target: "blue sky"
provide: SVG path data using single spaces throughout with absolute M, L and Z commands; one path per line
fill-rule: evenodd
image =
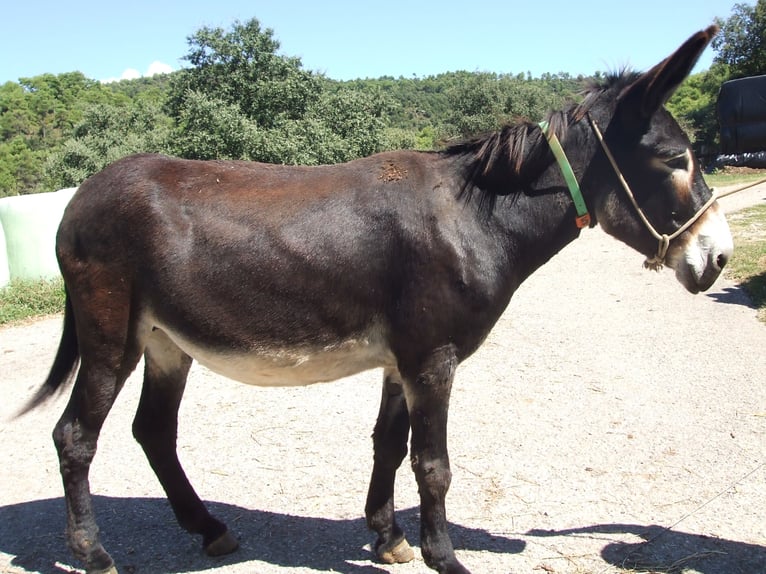
M 736 0 L 646 0 L 624 3 L 614 0 L 537 1 L 531 0 L 463 0 L 457 1 L 375 0 L 204 0 L 135 0 L 117 3 L 88 0 L 11 0 L 3 9 L 0 42 L 0 83 L 40 74 L 79 71 L 96 81 L 181 68 L 188 50 L 187 37 L 203 26 L 229 28 L 234 21 L 257 18 L 263 27 L 272 29 L 284 55 L 300 57 L 305 68 L 323 73 L 334 79 L 425 76 L 457 70 L 539 74 L 565 72 L 575 75 L 612 70 L 627 66 L 643 71 L 671 53 L 690 34 L 711 24 L 716 16 L 727 19 Z M 694 71 L 707 70 L 715 53 L 709 48 Z

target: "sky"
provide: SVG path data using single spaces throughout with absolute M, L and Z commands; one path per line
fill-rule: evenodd
M 188 64 L 182 59 L 188 52 L 187 38 L 202 27 L 230 28 L 234 22 L 257 18 L 263 28 L 272 28 L 283 55 L 300 58 L 304 69 L 320 72 L 335 80 L 387 77 L 424 77 L 458 70 L 518 74 L 568 73 L 577 76 L 628 68 L 645 70 L 662 60 L 694 32 L 711 24 L 715 17 L 727 19 L 736 0 L 646 0 L 623 3 L 616 0 L 438 0 L 268 0 L 137 0 L 115 3 L 91 0 L 14 0 L 3 6 L 0 39 L 0 84 L 46 73 L 82 72 L 86 77 L 101 81 L 137 77 L 176 70 Z M 694 70 L 699 73 L 709 67 L 715 53 L 709 47 Z

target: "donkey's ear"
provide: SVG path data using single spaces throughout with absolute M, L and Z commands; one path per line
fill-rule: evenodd
M 619 101 L 628 103 L 634 113 L 638 113 L 646 120 L 661 108 L 690 73 L 702 53 L 719 30 L 718 25 L 713 25 L 693 35 L 670 56 L 640 76 L 620 94 Z

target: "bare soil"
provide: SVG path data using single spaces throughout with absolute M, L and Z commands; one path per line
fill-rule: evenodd
M 753 168 L 745 166 L 725 166 L 717 170 L 718 172 L 723 174 L 740 175 L 766 175 L 766 169 L 757 168 Z
M 450 450 L 454 477 L 447 503 L 458 558 L 474 573 L 594 573 L 653 572 L 729 574 L 766 572 L 766 384 L 766 331 L 740 288 L 723 278 L 707 293 L 692 297 L 676 282 L 670 270 L 654 273 L 641 269 L 642 257 L 597 230 L 588 231 L 524 284 L 483 347 L 459 368 L 450 411 Z M 177 527 L 164 495 L 129 430 L 140 389 L 140 375 L 131 377 L 106 424 L 90 477 L 104 542 L 122 573 L 285 573 L 336 572 L 352 574 L 429 572 L 419 556 L 410 564 L 387 566 L 374 561 L 362 513 L 371 463 L 371 432 L 377 412 L 381 374 L 373 370 L 335 383 L 288 389 L 265 389 L 236 384 L 194 366 L 181 412 L 178 450 L 191 480 L 214 513 L 226 521 L 242 543 L 237 553 L 214 560 L 203 555 L 198 540 Z M 0 330 L 0 568 L 1 572 L 59 574 L 75 567 L 63 537 L 65 514 L 57 461 L 49 434 L 65 403 L 65 395 L 21 419 L 11 418 L 45 377 L 57 345 L 61 318 L 54 317 Z M 418 498 L 412 473 L 405 463 L 398 476 L 398 514 L 413 546 L 418 546 Z M 766 185 L 721 201 L 728 210 L 766 201 Z

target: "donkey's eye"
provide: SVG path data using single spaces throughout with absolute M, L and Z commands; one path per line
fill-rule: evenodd
M 691 163 L 690 158 L 688 152 L 682 153 L 662 160 L 667 167 L 672 170 L 683 170 L 687 171 L 691 168 Z
M 691 173 L 693 166 L 693 160 L 690 150 L 687 150 L 673 155 L 661 153 L 661 154 L 652 158 L 651 163 L 654 168 L 669 174 L 680 171 Z

